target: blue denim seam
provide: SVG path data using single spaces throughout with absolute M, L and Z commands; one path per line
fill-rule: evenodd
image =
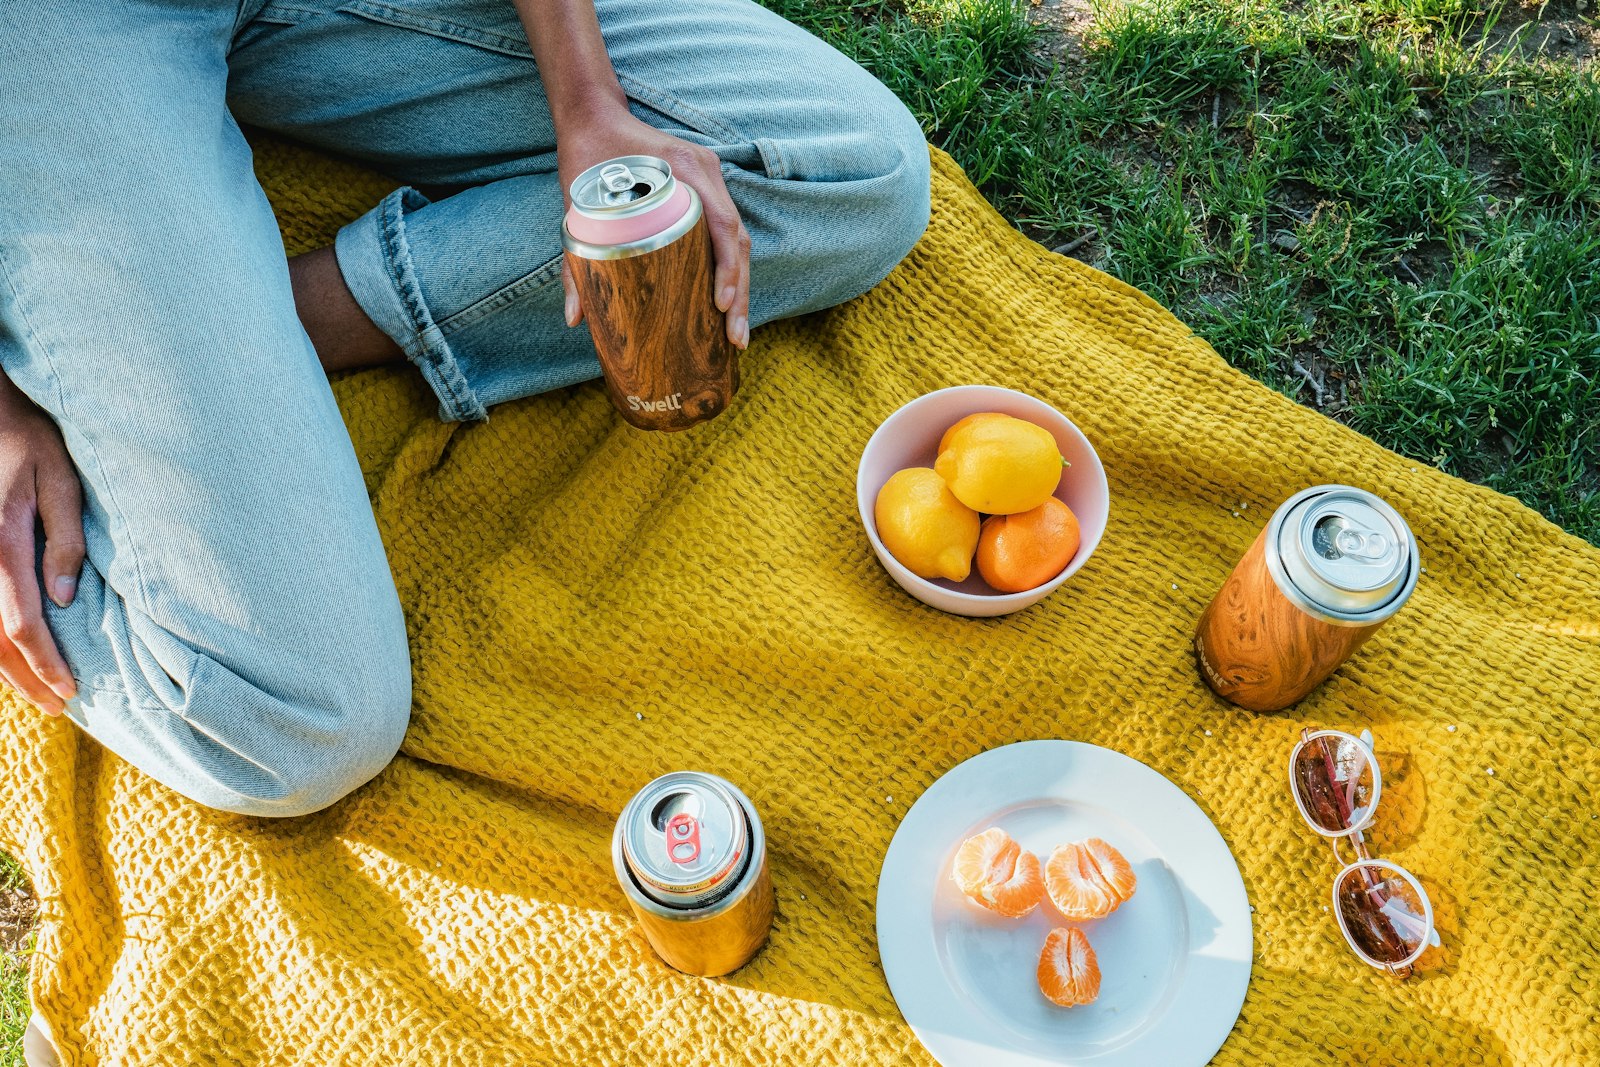
M 22 327 L 37 348 L 49 371 L 51 381 L 56 391 L 56 408 L 62 420 L 66 419 L 68 410 L 64 390 L 47 342 L 33 325 L 21 292 L 15 283 L 0 249 L 0 279 L 10 291 Z M 125 512 L 117 501 L 112 481 L 107 475 L 102 461 L 91 437 L 87 433 L 81 436 L 89 451 L 89 458 L 96 468 L 101 484 L 105 486 L 110 509 L 123 529 L 131 530 Z M 136 540 L 129 537 L 128 544 L 133 563 L 135 590 L 139 605 L 149 611 L 150 600 Z
M 779 143 L 768 138 L 758 138 L 752 142 L 761 156 L 766 176 L 773 179 L 787 179 L 792 173 L 789 160 Z
M 353 14 L 383 23 L 422 32 L 518 57 L 532 59 L 532 51 L 525 39 L 519 43 L 516 39 L 491 31 L 451 21 L 416 15 L 388 4 L 370 2 L 366 0 L 352 0 L 338 7 L 338 12 Z
M 246 757 L 207 730 L 201 728 L 187 715 L 180 711 L 162 705 L 150 706 L 135 700 L 124 688 L 92 685 L 79 687 L 79 693 L 87 692 L 120 698 L 129 711 L 154 716 L 165 716 L 187 724 L 189 729 L 230 752 L 237 758 L 257 768 L 276 781 L 281 781 L 283 776 L 255 759 Z M 210 691 L 210 685 L 200 682 L 216 665 L 209 657 L 197 656 L 188 687 L 189 691 Z M 239 796 L 237 790 L 230 790 L 231 795 Z M 218 783 L 222 788 L 227 789 L 225 783 Z
M 260 5 L 259 9 L 251 14 L 246 10 L 253 0 L 244 0 L 240 9 L 247 15 L 235 28 L 235 35 L 249 23 L 257 21 L 279 22 L 293 25 L 323 15 L 322 11 L 314 7 L 276 0 Z
M 473 421 L 487 418 L 487 412 L 464 376 L 453 353 L 425 303 L 415 273 L 404 228 L 403 213 L 408 206 L 415 210 L 429 202 L 414 189 L 403 187 L 386 196 L 378 206 L 383 255 L 393 285 L 412 321 L 414 334 L 402 344 L 409 360 L 414 363 L 445 400 L 449 414 L 459 421 Z
M 447 337 L 516 301 L 529 292 L 543 288 L 560 279 L 563 256 L 559 254 L 533 270 L 479 299 L 439 322 L 440 333 Z

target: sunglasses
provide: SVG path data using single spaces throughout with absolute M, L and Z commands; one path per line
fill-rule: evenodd
M 1359 737 L 1339 731 L 1305 729 L 1289 758 L 1290 789 L 1299 811 L 1311 828 L 1327 839 L 1342 867 L 1334 879 L 1332 903 L 1341 931 L 1354 952 L 1367 963 L 1404 979 L 1412 973 L 1412 964 L 1430 947 L 1442 944 L 1433 924 L 1432 904 L 1416 878 L 1396 864 L 1371 857 L 1361 832 L 1373 822 L 1383 785 L 1370 731 L 1363 730 Z M 1356 858 L 1347 862 L 1339 843 L 1348 838 Z

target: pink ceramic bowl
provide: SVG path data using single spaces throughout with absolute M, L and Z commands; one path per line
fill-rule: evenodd
M 918 397 L 888 416 L 869 440 L 861 456 L 857 480 L 858 509 L 869 540 L 882 565 L 903 589 L 930 606 L 959 615 L 985 617 L 1007 614 L 1037 603 L 1071 577 L 1094 552 L 1104 533 L 1109 511 L 1109 492 L 1104 470 L 1094 449 L 1079 429 L 1052 406 L 1032 396 L 1003 387 L 972 385 L 947 388 Z M 897 561 L 884 546 L 877 532 L 874 515 L 876 496 L 890 476 L 905 467 L 933 467 L 940 438 L 955 423 L 970 414 L 993 411 L 1008 414 L 1042 426 L 1053 434 L 1063 456 L 1070 462 L 1054 495 L 1070 507 L 1080 523 L 1081 543 L 1077 553 L 1062 572 L 1044 585 L 1019 593 L 999 593 L 985 584 L 975 569 L 963 583 L 918 577 Z

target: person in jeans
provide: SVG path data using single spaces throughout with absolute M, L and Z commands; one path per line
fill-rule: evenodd
M 732 342 L 745 346 L 752 326 L 845 302 L 883 279 L 922 234 L 929 217 L 929 156 L 917 122 L 886 88 L 831 47 L 749 0 L 243 0 L 5 0 L 0 15 L 0 673 L 19 691 L 166 785 L 209 807 L 256 816 L 294 816 L 322 809 L 373 777 L 397 752 L 411 712 L 411 671 L 402 612 L 352 446 L 325 372 L 409 360 L 437 395 L 442 420 L 482 420 L 495 404 L 599 376 L 598 362 L 561 261 L 559 231 L 567 183 L 595 162 L 632 153 L 660 156 L 702 196 L 716 257 L 715 295 Z M 287 261 L 239 122 L 358 160 L 406 184 L 339 231 L 334 245 Z

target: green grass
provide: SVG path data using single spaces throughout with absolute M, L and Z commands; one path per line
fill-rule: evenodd
M 17 956 L 0 949 L 0 1067 L 23 1067 L 21 1052 L 22 1035 L 30 1014 L 27 962 L 25 956 Z M 27 884 L 21 868 L 8 856 L 0 852 L 0 890 L 16 889 Z
M 1237 0 L 1101 0 L 1080 62 L 1048 69 L 1039 62 L 1025 4 L 1011 0 L 764 0 L 861 62 L 907 102 L 934 142 L 952 154 L 1000 211 L 1036 240 L 1053 247 L 1093 232 L 1077 254 L 1155 296 L 1187 321 L 1228 360 L 1267 384 L 1350 424 L 1397 451 L 1518 497 L 1581 537 L 1600 544 L 1600 91 L 1594 68 L 1542 54 L 1531 46 L 1541 18 L 1576 18 L 1571 10 L 1491 6 L 1466 0 L 1309 0 L 1294 7 Z

